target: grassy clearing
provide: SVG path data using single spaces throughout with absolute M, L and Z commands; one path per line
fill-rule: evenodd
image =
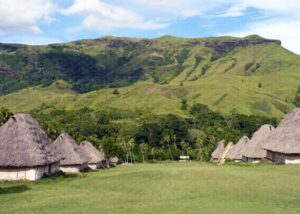
M 113 169 L 94 172 L 77 176 L 69 176 L 65 178 L 47 179 L 37 182 L 0 183 L 0 213 L 10 213 L 271 213 L 300 213 L 300 170 L 299 166 L 275 166 L 271 165 L 241 166 L 229 165 L 221 167 L 209 164 L 199 163 L 167 163 L 165 164 L 140 164 L 132 166 L 123 166 Z

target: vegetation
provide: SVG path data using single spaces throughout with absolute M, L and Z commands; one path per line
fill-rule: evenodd
M 280 118 L 294 107 L 293 101 L 295 94 L 294 89 L 299 86 L 300 75 L 297 71 L 299 66 L 299 56 L 286 50 L 276 43 L 262 43 L 263 39 L 259 37 L 235 38 L 228 37 L 195 39 L 189 39 L 166 37 L 151 40 L 106 37 L 95 40 L 84 40 L 65 44 L 45 46 L 35 46 L 1 45 L 0 50 L 0 98 L 1 105 L 14 111 L 29 111 L 40 107 L 43 103 L 57 106 L 62 109 L 71 110 L 78 110 L 84 107 L 88 107 L 94 110 L 113 108 L 135 111 L 136 109 L 146 111 L 161 115 L 170 113 L 185 117 L 186 111 L 180 103 L 185 98 L 189 104 L 198 103 L 206 104 L 212 109 L 227 115 L 236 109 L 240 114 L 272 116 Z M 243 47 L 238 46 L 240 41 L 260 44 Z M 116 87 L 120 93 L 118 96 L 111 95 Z M 258 83 L 263 83 L 263 88 L 258 88 Z M 214 62 L 210 59 L 215 53 Z M 228 42 L 237 45 L 228 46 Z M 248 69 L 244 71 L 246 64 Z
M 299 200 L 300 188 L 298 188 L 300 180 L 299 166 L 254 165 L 244 166 L 227 165 L 220 167 L 209 164 L 197 163 L 162 163 L 160 164 L 139 164 L 132 166 L 122 166 L 108 170 L 104 170 L 76 176 L 69 176 L 45 179 L 37 182 L 20 182 L 0 183 L 0 210 L 10 213 L 22 213 L 26 214 L 33 213 L 109 213 L 183 213 L 187 212 L 192 213 L 289 213 L 300 213 Z
M 299 86 L 297 91 L 293 102 L 296 107 L 300 107 L 300 86 Z
M 210 155 L 219 140 L 225 139 L 227 141 L 237 142 L 239 138 L 245 135 L 250 137 L 260 126 L 266 123 L 276 125 L 277 119 L 257 116 L 248 116 L 235 113 L 225 116 L 210 110 L 207 106 L 199 104 L 193 104 L 189 110 L 189 117 L 182 117 L 171 114 L 167 115 L 157 115 L 141 111 L 121 111 L 117 109 L 112 109 L 104 111 L 94 111 L 88 108 L 69 111 L 56 109 L 54 106 L 43 106 L 42 108 L 32 111 L 32 115 L 39 121 L 52 139 L 54 139 L 62 132 L 67 132 L 73 136 L 78 142 L 85 140 L 89 140 L 97 147 L 101 147 L 108 156 L 117 156 L 124 161 L 129 162 L 145 162 L 145 160 L 177 160 L 179 156 L 184 154 L 189 155 L 194 159 L 206 161 L 210 159 Z
M 1 107 L 0 110 L 0 126 L 2 126 L 12 115 L 12 113 L 7 109 L 3 107 Z

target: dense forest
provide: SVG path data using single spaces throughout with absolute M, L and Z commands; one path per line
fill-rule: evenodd
M 247 116 L 236 113 L 226 116 L 220 114 L 212 111 L 206 106 L 201 104 L 195 104 L 189 108 L 190 117 L 185 118 L 174 115 L 155 115 L 150 113 L 139 111 L 123 111 L 115 109 L 111 109 L 104 111 L 95 111 L 88 108 L 71 111 L 59 110 L 52 106 L 42 105 L 40 109 L 36 109 L 30 113 L 34 116 L 53 140 L 62 132 L 67 132 L 75 138 L 78 143 L 84 140 L 89 140 L 97 147 L 103 149 L 108 156 L 117 156 L 123 160 L 131 162 L 138 161 L 169 160 L 174 160 L 178 159 L 180 155 L 190 155 L 193 159 L 205 161 L 210 160 L 210 155 L 219 140 L 224 139 L 228 142 L 237 142 L 239 138 L 245 135 L 250 136 L 262 125 L 268 123 L 274 125 L 278 124 L 276 119 L 258 116 Z M 11 114 L 7 109 L 1 108 L 0 121 L 1 124 L 9 118 Z

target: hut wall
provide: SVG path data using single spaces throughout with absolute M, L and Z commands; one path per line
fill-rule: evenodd
M 101 166 L 101 164 L 99 163 L 95 164 L 87 164 L 89 165 L 87 166 L 93 170 L 99 169 Z
M 42 178 L 45 173 L 48 173 L 49 168 L 48 164 L 47 166 L 38 167 L 28 168 L 10 168 L 0 169 L 0 180 L 14 181 L 19 180 L 28 180 L 32 181 L 37 180 Z
M 54 163 L 49 166 L 48 174 L 54 174 L 60 171 L 60 163 L 58 162 L 56 163 Z
M 267 158 L 273 162 L 277 163 L 292 164 L 300 164 L 300 154 L 295 154 L 295 155 L 279 153 L 270 151 L 267 151 Z
M 258 163 L 262 160 L 261 159 L 255 158 L 251 158 L 243 156 L 243 162 L 257 163 Z
M 83 170 L 87 168 L 89 166 L 86 164 L 82 164 L 80 165 L 64 166 L 60 166 L 60 170 L 61 170 L 66 173 L 79 173 Z

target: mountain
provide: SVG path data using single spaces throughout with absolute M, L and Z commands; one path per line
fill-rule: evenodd
M 191 39 L 166 36 L 155 39 L 142 39 L 107 37 L 91 40 L 83 40 L 62 44 L 55 44 L 44 46 L 31 46 L 16 44 L 0 44 L 0 105 L 7 107 L 14 111 L 28 111 L 39 107 L 44 103 L 71 110 L 87 106 L 96 109 L 110 107 L 135 110 L 140 109 L 152 111 L 159 114 L 172 113 L 183 115 L 187 114 L 181 108 L 183 103 L 190 105 L 197 103 L 206 104 L 214 110 L 219 111 L 226 114 L 235 111 L 248 115 L 253 114 L 280 117 L 293 107 L 292 101 L 300 83 L 300 56 L 293 53 L 283 48 L 280 41 L 266 39 L 256 35 L 252 35 L 244 38 L 226 37 L 195 38 Z M 118 88 L 118 93 L 113 93 L 114 88 Z

